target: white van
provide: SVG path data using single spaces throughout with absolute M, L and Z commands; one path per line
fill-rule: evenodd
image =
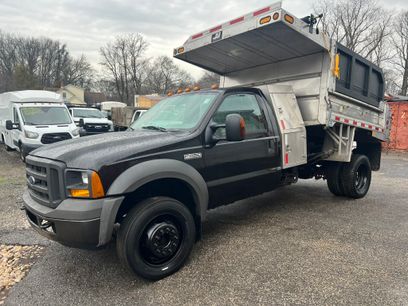
M 8 92 L 0 94 L 0 137 L 7 150 L 15 149 L 20 152 L 21 159 L 25 161 L 25 156 L 31 151 L 43 145 L 52 143 L 68 139 L 79 137 L 79 129 L 75 124 L 69 113 L 60 95 L 53 92 L 38 90 L 27 90 L 23 91 Z

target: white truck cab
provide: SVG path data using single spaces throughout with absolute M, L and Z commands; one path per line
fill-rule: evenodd
M 74 120 L 75 124 L 81 128 L 80 131 L 81 136 L 89 135 L 98 134 L 106 132 L 113 131 L 113 125 L 112 121 L 107 118 L 105 114 L 104 114 L 99 110 L 95 108 L 74 107 L 69 109 L 71 115 Z
M 21 159 L 24 160 L 26 155 L 33 150 L 45 144 L 54 143 L 60 141 L 79 137 L 79 129 L 73 121 L 60 95 L 53 92 L 38 90 L 28 90 L 24 91 L 7 92 L 0 94 L 0 137 L 7 150 L 15 149 L 20 152 Z

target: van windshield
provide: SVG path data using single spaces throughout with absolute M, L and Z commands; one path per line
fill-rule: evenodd
M 73 122 L 66 108 L 64 107 L 21 107 L 20 110 L 24 124 L 27 125 L 50 125 L 65 124 L 69 124 Z
M 214 92 L 210 93 L 196 93 L 172 96 L 161 101 L 138 118 L 130 127 L 130 130 L 148 129 L 165 131 L 166 130 L 188 130 L 197 126 L 216 98 L 218 93 Z
M 105 116 L 102 112 L 97 109 L 72 109 L 73 113 L 73 117 L 80 118 L 105 118 Z

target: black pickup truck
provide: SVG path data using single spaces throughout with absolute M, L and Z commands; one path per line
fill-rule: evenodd
M 271 190 L 280 186 L 296 182 L 300 173 L 310 172 L 312 168 L 282 168 L 281 138 L 273 107 L 261 90 L 254 88 L 204 90 L 171 96 L 161 102 L 147 112 L 125 132 L 103 134 L 55 144 L 34 151 L 26 158 L 26 169 L 28 188 L 24 195 L 24 206 L 29 222 L 39 233 L 64 245 L 85 248 L 99 247 L 109 243 L 117 229 L 116 245 L 120 259 L 137 274 L 147 279 L 160 279 L 177 271 L 184 263 L 189 255 L 194 243 L 201 236 L 201 225 L 207 210 Z M 328 169 L 332 192 L 356 198 L 364 196 L 370 184 L 371 170 L 367 156 L 355 155 L 347 166 L 322 167 L 324 161 L 311 176 L 303 173 L 303 177 L 324 176 L 324 169 Z M 344 182 L 340 187 L 339 169 L 343 169 L 341 176 Z

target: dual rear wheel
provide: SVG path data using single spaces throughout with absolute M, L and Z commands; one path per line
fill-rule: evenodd
M 330 191 L 337 196 L 344 196 L 357 199 L 365 196 L 369 189 L 371 181 L 371 167 L 369 159 L 365 155 L 353 154 L 350 162 L 346 163 L 334 162 L 328 165 L 326 172 L 327 184 Z

